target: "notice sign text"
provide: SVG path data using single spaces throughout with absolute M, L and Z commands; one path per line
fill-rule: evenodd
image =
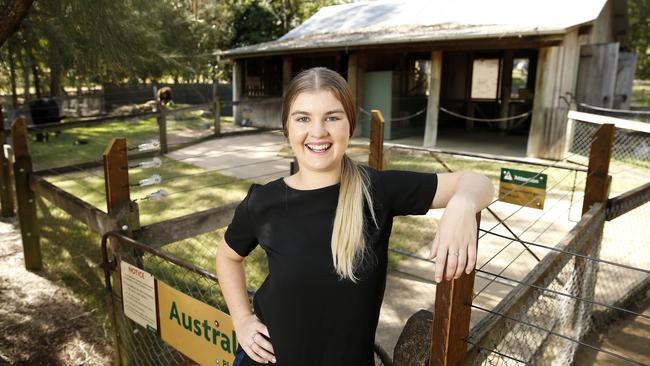
M 149 330 L 157 331 L 156 305 L 155 280 L 153 276 L 139 268 L 124 261 L 121 261 L 121 277 L 124 314 L 133 321 Z

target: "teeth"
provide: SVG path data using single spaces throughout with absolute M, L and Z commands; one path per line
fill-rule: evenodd
M 318 144 L 320 145 L 307 144 L 307 147 L 311 149 L 312 150 L 318 151 L 322 151 L 327 149 L 332 145 L 330 144 Z

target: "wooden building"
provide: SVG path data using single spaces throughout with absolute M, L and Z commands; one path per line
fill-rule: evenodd
M 518 134 L 523 136 L 527 156 L 560 159 L 567 148 L 567 111 L 576 100 L 610 108 L 625 108 L 629 103 L 636 56 L 625 52 L 627 32 L 627 0 L 503 0 L 496 2 L 480 0 L 378 0 L 325 7 L 299 26 L 277 40 L 225 51 L 220 54 L 233 63 L 233 100 L 238 102 L 234 111 L 236 122 L 246 121 L 258 126 L 279 127 L 282 91 L 292 77 L 302 70 L 315 66 L 326 66 L 344 75 L 352 88 L 360 109 L 360 123 L 356 135 L 368 136 L 369 109 L 380 109 L 386 119 L 385 138 L 391 141 L 420 136 L 423 146 L 435 146 L 440 131 L 455 130 L 464 133 L 482 133 L 490 143 L 499 143 L 499 135 Z

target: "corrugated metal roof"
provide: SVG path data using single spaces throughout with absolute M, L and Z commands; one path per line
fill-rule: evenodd
M 221 54 L 230 57 L 266 53 L 336 47 L 354 47 L 367 45 L 422 42 L 500 37 L 562 34 L 569 28 L 595 20 L 608 0 L 376 0 L 324 7 L 302 24 L 277 40 L 229 50 Z

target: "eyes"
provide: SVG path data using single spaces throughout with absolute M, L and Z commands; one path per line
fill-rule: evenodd
M 309 117 L 305 116 L 304 116 L 294 119 L 298 122 L 305 122 L 303 123 L 309 122 Z M 342 119 L 336 116 L 329 116 L 324 120 L 329 121 L 337 121 Z

